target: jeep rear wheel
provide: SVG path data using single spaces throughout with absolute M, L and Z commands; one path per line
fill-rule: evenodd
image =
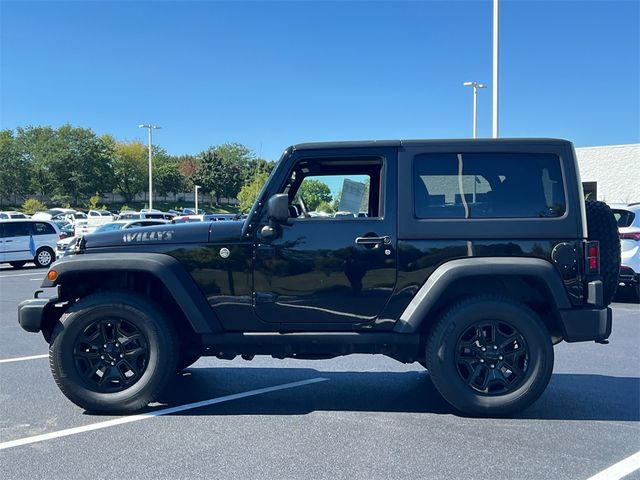
M 489 416 L 504 416 L 524 409 L 540 396 L 548 384 L 553 368 L 553 350 L 549 333 L 537 314 L 524 305 L 506 298 L 490 297 L 476 297 L 460 302 L 443 315 L 436 325 L 427 343 L 427 367 L 436 388 L 451 405 L 465 414 Z
M 62 316 L 53 333 L 49 351 L 50 365 L 55 380 L 61 390 L 72 402 L 91 412 L 112 414 L 129 413 L 140 409 L 155 400 L 173 377 L 178 359 L 178 352 L 175 334 L 171 325 L 157 307 L 143 298 L 126 293 L 100 293 L 86 297 L 74 305 Z

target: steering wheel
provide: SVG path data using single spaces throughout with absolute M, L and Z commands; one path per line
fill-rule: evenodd
M 298 200 L 302 210 L 302 214 L 304 218 L 310 218 L 310 216 L 307 210 L 303 200 L 302 195 L 298 195 Z

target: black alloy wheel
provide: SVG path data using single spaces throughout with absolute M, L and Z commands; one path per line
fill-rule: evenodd
M 516 390 L 526 377 L 529 363 L 529 351 L 523 335 L 514 327 L 505 321 L 495 320 L 487 320 L 476 323 L 465 330 L 458 340 L 456 348 L 456 365 L 458 373 L 468 386 L 480 394 L 502 394 Z
M 140 295 L 124 292 L 105 292 L 88 295 L 69 307 L 59 320 L 52 332 L 49 350 L 50 367 L 55 381 L 60 389 L 72 402 L 90 412 L 108 414 L 120 414 L 134 412 L 155 401 L 175 376 L 178 360 L 178 337 L 174 327 L 157 304 Z
M 143 374 L 149 362 L 149 353 L 148 342 L 144 334 L 133 323 L 117 318 L 103 318 L 88 325 L 77 337 L 73 351 L 75 366 L 87 387 L 94 391 L 104 393 L 121 391 L 127 389 L 139 380 Z
M 550 334 L 540 316 L 523 303 L 505 297 L 489 295 L 464 299 L 448 309 L 432 329 L 428 339 L 425 352 L 427 367 L 434 385 L 444 399 L 461 412 L 476 416 L 505 416 L 522 410 L 539 398 L 550 380 L 553 368 L 554 354 Z

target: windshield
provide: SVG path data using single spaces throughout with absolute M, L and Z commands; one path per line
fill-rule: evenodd
M 287 148 L 283 153 L 272 169 L 270 174 L 262 187 L 253 204 L 248 214 L 245 219 L 245 223 L 242 230 L 242 235 L 246 235 L 247 226 L 251 223 L 247 220 L 252 218 L 257 208 L 258 202 L 263 201 L 264 203 L 264 196 L 268 186 L 271 182 L 274 177 L 276 172 L 283 163 L 283 159 L 289 156 L 291 148 Z
M 96 229 L 94 233 L 100 233 L 109 231 L 113 231 L 122 229 L 124 225 L 123 223 L 112 223 L 101 226 L 100 228 Z

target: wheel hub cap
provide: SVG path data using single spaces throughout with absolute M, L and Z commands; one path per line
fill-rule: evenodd
M 523 335 L 511 325 L 504 321 L 488 320 L 473 325 L 466 329 L 457 341 L 455 359 L 458 373 L 467 386 L 479 393 L 489 395 L 505 394 L 516 389 L 523 382 L 527 375 L 529 363 L 529 352 Z
M 74 349 L 74 362 L 78 373 L 82 376 L 87 387 L 98 392 L 115 392 L 125 390 L 138 381 L 144 372 L 148 364 L 149 356 L 148 342 L 140 330 L 132 323 L 123 319 L 97 320 L 86 327 L 77 337 Z

